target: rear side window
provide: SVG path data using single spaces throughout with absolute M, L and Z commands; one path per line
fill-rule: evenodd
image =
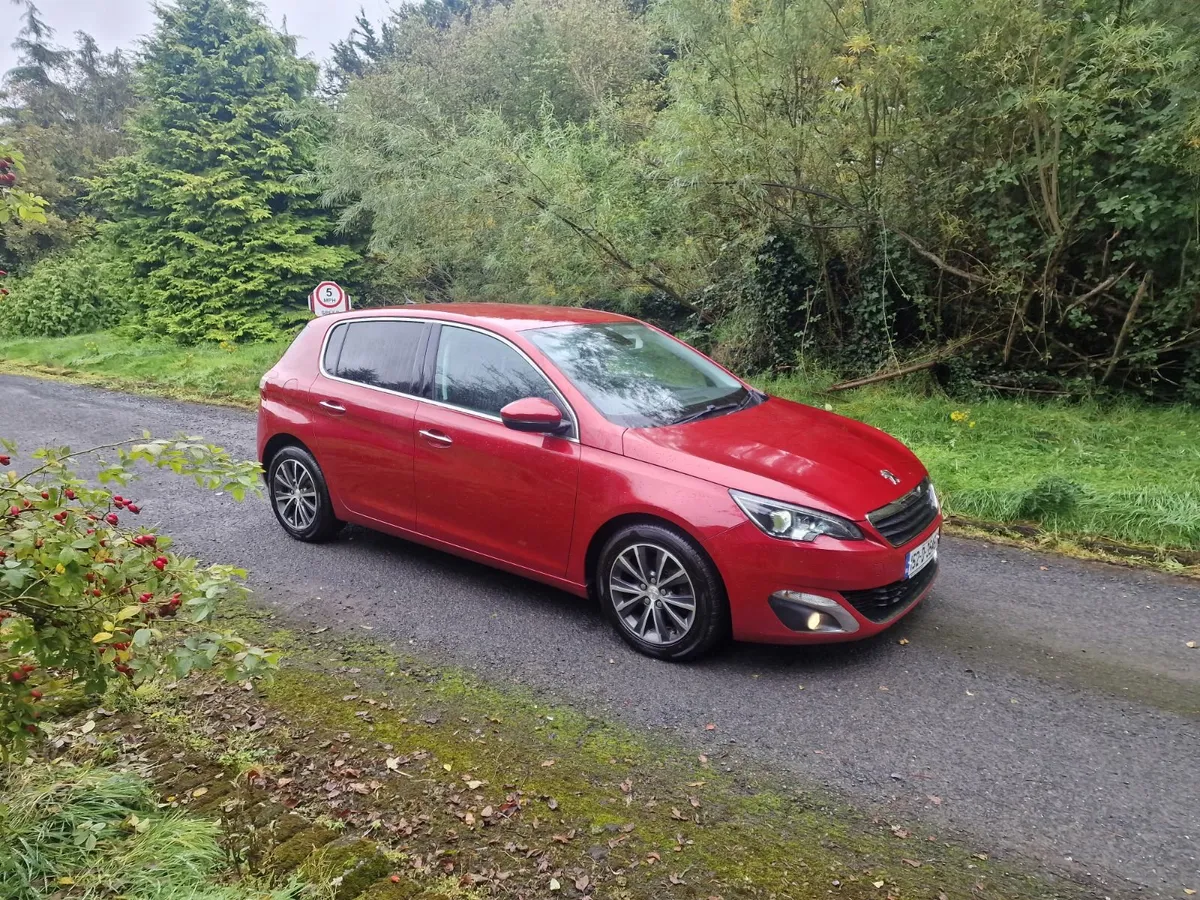
M 438 348 L 433 390 L 435 400 L 498 417 L 503 407 L 516 400 L 528 397 L 542 397 L 560 406 L 560 402 L 545 377 L 520 354 L 498 339 L 467 329 L 443 326 Z
M 413 322 L 375 320 L 349 323 L 337 326 L 327 345 L 324 363 L 327 372 L 339 378 L 371 386 L 415 395 L 419 369 L 416 357 L 424 324 Z

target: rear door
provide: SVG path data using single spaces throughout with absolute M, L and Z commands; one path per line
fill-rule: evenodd
M 574 430 L 563 436 L 520 433 L 503 426 L 498 412 L 513 400 L 536 395 L 551 400 L 570 418 L 569 407 L 536 366 L 520 351 L 495 335 L 466 327 L 441 324 L 427 397 L 417 410 L 415 462 L 418 530 L 432 537 L 531 569 L 554 575 L 565 573 L 570 547 L 578 479 L 579 447 Z
M 390 318 L 352 320 L 333 326 L 326 340 L 320 374 L 309 390 L 318 419 L 313 447 L 334 498 L 352 514 L 403 528 L 412 528 L 415 520 L 414 483 L 414 417 L 418 406 L 417 383 L 430 326 L 422 321 Z

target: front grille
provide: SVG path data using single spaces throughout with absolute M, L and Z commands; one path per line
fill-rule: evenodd
M 867 517 L 869 522 L 894 546 L 902 546 L 920 534 L 936 517 L 938 513 L 935 496 L 928 476 L 916 488 L 897 500 L 871 513 Z
M 842 595 L 856 610 L 866 618 L 874 622 L 882 622 L 896 614 L 916 600 L 935 579 L 938 565 L 936 559 L 910 579 L 902 580 L 879 588 L 857 591 L 843 591 Z

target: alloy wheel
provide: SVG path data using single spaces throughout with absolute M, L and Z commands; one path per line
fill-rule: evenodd
M 281 519 L 295 532 L 302 533 L 311 527 L 316 518 L 318 509 L 318 492 L 312 473 L 298 460 L 289 458 L 281 461 L 275 470 L 272 486 L 272 492 L 276 509 Z
M 618 618 L 634 636 L 648 643 L 662 645 L 674 644 L 683 639 L 692 628 L 696 617 L 696 597 L 691 579 L 681 561 L 666 549 L 655 544 L 637 543 L 626 548 L 617 555 L 609 574 L 609 594 Z

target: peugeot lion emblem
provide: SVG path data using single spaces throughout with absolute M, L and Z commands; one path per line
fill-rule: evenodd
M 882 469 L 880 472 L 881 476 L 896 486 L 900 483 L 900 479 L 890 471 L 886 469 Z

